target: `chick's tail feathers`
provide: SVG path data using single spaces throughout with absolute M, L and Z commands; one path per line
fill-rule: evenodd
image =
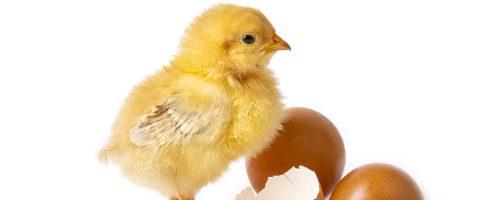
M 98 160 L 103 164 L 108 164 L 110 159 L 111 154 L 112 156 L 113 149 L 108 147 L 106 147 L 104 148 L 98 152 Z

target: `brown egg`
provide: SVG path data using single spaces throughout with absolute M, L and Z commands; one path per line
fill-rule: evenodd
M 408 174 L 396 167 L 385 164 L 368 164 L 354 170 L 345 176 L 337 185 L 331 196 L 330 200 L 422 200 L 423 198 L 421 192 L 416 184 Z
M 337 183 L 341 176 L 345 165 L 345 151 L 342 139 L 337 129 L 326 117 L 315 111 L 304 108 L 290 108 L 286 110 L 287 112 L 287 117 L 283 123 L 283 129 L 270 146 L 254 157 L 248 158 L 246 164 L 248 176 L 253 187 L 257 191 L 263 190 L 268 177 L 279 175 L 284 173 L 293 167 L 304 166 L 315 172 L 318 178 L 325 196 L 331 193 L 333 186 Z

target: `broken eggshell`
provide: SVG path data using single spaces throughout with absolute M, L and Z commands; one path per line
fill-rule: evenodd
M 345 165 L 345 151 L 342 139 L 336 127 L 325 117 L 319 113 L 313 110 L 305 108 L 286 108 L 287 116 L 283 123 L 283 127 L 279 134 L 269 146 L 256 155 L 247 159 L 246 165 L 247 169 L 247 173 L 253 188 L 258 192 L 263 189 L 269 177 L 275 176 L 283 174 L 292 167 L 304 166 L 314 171 L 320 183 L 324 196 L 328 196 L 331 192 L 341 176 Z
M 314 172 L 305 167 L 301 166 L 298 168 L 294 167 L 288 170 L 285 174 L 278 176 L 270 177 L 266 184 L 264 189 L 259 192 L 258 194 L 254 194 L 253 190 L 249 188 L 244 189 L 236 198 L 236 200 L 259 200 L 278 199 L 297 200 L 312 199 L 316 198 L 320 190 L 320 186 L 316 176 Z M 325 198 L 320 198 L 317 200 L 322 200 Z

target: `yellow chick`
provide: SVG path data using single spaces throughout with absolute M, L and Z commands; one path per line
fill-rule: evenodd
M 121 167 L 125 176 L 139 185 L 153 189 L 172 199 L 194 199 L 196 192 L 205 185 L 221 176 L 231 162 L 242 156 L 253 155 L 270 143 L 276 134 L 284 115 L 280 92 L 277 90 L 275 78 L 267 66 L 273 54 L 279 50 L 290 50 L 290 46 L 276 34 L 275 29 L 264 15 L 256 9 L 228 4 L 221 4 L 211 8 L 195 19 L 191 26 L 187 29 L 178 54 L 170 64 L 152 75 L 135 87 L 126 100 L 113 127 L 113 133 L 108 143 L 99 153 L 100 159 L 105 162 L 109 160 Z

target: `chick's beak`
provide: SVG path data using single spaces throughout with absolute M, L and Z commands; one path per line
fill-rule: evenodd
M 266 51 L 271 52 L 281 50 L 291 50 L 291 48 L 287 42 L 282 39 L 282 38 L 275 34 L 274 34 L 272 38 L 273 42 L 273 43 L 265 48 Z

